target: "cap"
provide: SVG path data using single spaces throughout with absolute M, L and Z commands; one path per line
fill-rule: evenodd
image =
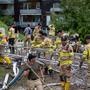
M 31 54 L 29 54 L 28 57 L 29 61 L 34 58 L 36 58 L 36 56 Z

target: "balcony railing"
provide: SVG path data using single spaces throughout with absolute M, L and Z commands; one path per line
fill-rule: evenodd
M 18 0 L 20 2 L 27 1 L 29 0 Z
M 4 15 L 14 15 L 14 9 L 7 9 L 2 11 Z
M 60 8 L 51 8 L 50 11 L 53 12 L 62 12 L 64 10 Z
M 10 4 L 14 3 L 14 0 L 0 0 L 0 4 Z
M 54 2 L 59 2 L 61 0 L 41 0 L 43 1 Z
M 25 27 L 29 24 L 32 28 L 36 26 L 37 24 L 38 26 L 38 22 L 20 22 L 18 23 L 21 27 Z
M 21 9 L 20 12 L 21 15 L 41 15 L 41 9 Z

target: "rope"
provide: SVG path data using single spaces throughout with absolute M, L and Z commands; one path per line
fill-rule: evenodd
M 52 88 L 45 83 L 35 71 L 29 66 L 27 62 L 25 62 L 26 64 L 32 71 L 42 82 L 43 84 L 47 86 L 50 90 L 52 90 Z

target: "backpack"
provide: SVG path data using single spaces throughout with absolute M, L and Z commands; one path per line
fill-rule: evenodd
M 28 29 L 28 34 L 32 34 L 32 30 L 29 26 Z

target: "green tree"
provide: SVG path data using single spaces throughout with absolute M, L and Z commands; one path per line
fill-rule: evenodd
M 56 27 L 57 30 L 59 30 L 58 26 L 59 27 L 63 27 L 64 29 L 65 30 L 72 31 L 76 32 L 80 34 L 80 37 L 83 42 L 84 39 L 82 38 L 84 38 L 86 34 L 90 34 L 90 29 L 89 31 L 90 27 L 90 1 L 88 0 L 61 0 L 61 5 L 60 3 L 62 10 L 63 8 L 63 10 L 62 14 L 59 14 L 56 18 L 55 15 L 53 15 L 51 16 L 55 18 L 55 22 L 54 23 Z M 58 21 L 57 18 L 60 17 L 62 16 L 63 19 L 61 20 L 59 19 Z M 53 23 L 53 20 L 52 21 Z M 57 24 L 58 23 L 60 24 Z
M 1 21 L 7 25 L 11 25 L 14 21 L 14 18 L 11 16 L 6 16 L 0 15 L 0 21 Z
M 0 28 L 4 28 L 5 30 L 6 35 L 8 32 L 8 26 L 1 21 L 0 22 Z

